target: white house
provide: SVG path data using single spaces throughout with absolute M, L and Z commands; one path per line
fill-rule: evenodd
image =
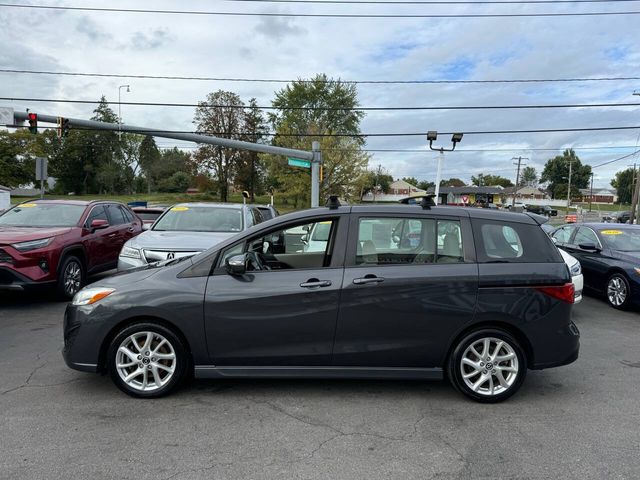
M 0 211 L 6 210 L 10 208 L 11 203 L 10 202 L 10 191 L 12 190 L 7 187 L 0 185 Z
M 396 202 L 409 196 L 425 194 L 425 190 L 420 189 L 415 186 L 408 183 L 403 180 L 396 180 L 390 184 L 388 193 L 378 193 L 374 196 L 373 192 L 369 192 L 362 197 L 362 202 Z

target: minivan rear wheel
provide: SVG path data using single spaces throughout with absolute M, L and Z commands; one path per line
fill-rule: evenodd
M 486 403 L 493 403 L 502 401 L 515 394 L 522 384 L 526 375 L 527 367 L 527 359 L 524 351 L 516 339 L 509 333 L 500 329 L 481 329 L 472 332 L 463 337 L 455 346 L 448 362 L 447 369 L 448 377 L 456 389 L 467 396 L 479 402 Z

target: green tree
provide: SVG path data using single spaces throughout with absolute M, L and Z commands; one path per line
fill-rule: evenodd
M 0 185 L 14 188 L 34 181 L 34 174 L 35 164 L 34 156 L 31 151 L 35 142 L 34 135 L 23 129 L 12 133 L 4 131 L 0 131 Z
M 417 187 L 419 183 L 419 181 L 414 177 L 403 177 L 402 180 L 406 182 L 415 187 Z
M 232 92 L 220 90 L 213 93 L 208 94 L 206 100 L 199 103 L 195 113 L 194 120 L 198 133 L 207 134 L 229 139 L 243 140 L 243 130 L 245 117 L 244 104 L 238 95 Z M 205 174 L 209 171 L 213 171 L 221 201 L 226 202 L 228 198 L 229 188 L 241 155 L 239 151 L 215 145 L 201 144 L 193 156 L 198 174 Z
M 426 181 L 420 181 L 417 185 L 417 186 L 419 189 L 427 191 L 428 190 L 431 188 L 435 187 L 435 183 L 434 182 Z
M 530 166 L 525 166 L 522 170 L 520 175 L 519 184 L 518 186 L 521 187 L 525 186 L 534 187 L 538 184 L 538 176 L 535 168 Z
M 150 194 L 155 188 L 158 178 L 161 178 L 160 172 L 161 168 L 160 162 L 161 156 L 160 152 L 157 147 L 154 137 L 150 136 L 145 136 L 140 145 L 139 154 L 139 158 L 140 168 L 145 177 L 147 186 L 147 193 Z
M 184 193 L 190 185 L 191 181 L 191 177 L 187 172 L 178 171 L 173 174 L 169 177 L 160 180 L 158 184 L 158 190 L 162 192 L 179 193 Z
M 471 181 L 472 185 L 481 186 L 493 186 L 512 187 L 513 183 L 508 179 L 504 177 L 497 175 L 486 175 L 481 173 L 476 176 L 471 176 Z
M 251 202 L 255 202 L 255 195 L 260 193 L 264 190 L 265 172 L 265 168 L 258 152 L 243 150 L 240 154 L 234 177 L 236 186 L 249 192 Z M 243 140 L 254 143 L 261 143 L 264 139 L 267 132 L 267 128 L 266 121 L 262 112 L 257 106 L 256 98 L 252 98 L 244 112 L 244 123 L 243 130 L 245 134 Z
M 618 196 L 618 203 L 630 204 L 632 200 L 634 183 L 634 178 L 636 174 L 634 168 L 627 168 L 627 169 L 617 172 L 611 181 L 611 185 L 615 188 Z
M 453 177 L 446 180 L 442 180 L 440 183 L 441 186 L 448 187 L 459 187 L 466 186 L 465 182 L 458 178 Z
M 360 122 L 364 115 L 362 111 L 354 110 L 358 105 L 356 85 L 330 79 L 323 75 L 318 75 L 309 81 L 295 81 L 276 93 L 272 104 L 277 110 L 269 115 L 269 120 L 276 134 L 272 141 L 273 145 L 304 150 L 310 150 L 313 141 L 319 141 L 323 155 L 323 180 L 321 184 L 321 198 L 325 198 L 331 193 L 348 199 L 360 196 L 358 180 L 366 169 L 370 157 L 361 149 L 365 141 L 360 135 Z M 267 163 L 270 186 L 277 188 L 285 198 L 296 206 L 308 205 L 310 198 L 310 180 L 308 171 L 289 167 L 286 163 L 286 159 L 278 156 L 265 155 L 261 156 Z M 336 133 L 347 136 L 331 136 Z
M 592 168 L 588 165 L 583 165 L 573 149 L 567 149 L 563 153 L 547 161 L 539 181 L 549 183 L 549 190 L 552 192 L 553 198 L 566 198 L 569 174 L 569 164 L 571 163 L 572 176 L 571 177 L 571 195 L 574 196 L 578 194 L 580 188 L 586 188 L 589 183 Z

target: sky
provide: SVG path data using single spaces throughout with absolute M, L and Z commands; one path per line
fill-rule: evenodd
M 181 15 L 0 8 L 0 69 L 8 69 L 119 74 L 284 79 L 309 78 L 319 73 L 345 80 L 476 80 L 640 76 L 640 15 L 525 18 L 324 18 Z M 360 106 L 371 107 L 507 105 L 586 103 L 640 103 L 640 96 L 631 95 L 640 89 L 640 79 L 607 82 L 478 84 L 358 85 Z M 514 157 L 524 157 L 523 165 L 534 166 L 540 174 L 546 161 L 567 148 L 575 148 L 583 163 L 594 166 L 636 151 L 640 129 L 616 131 L 486 135 L 465 135 L 455 152 L 445 154 L 443 178 L 457 177 L 467 181 L 479 172 L 515 179 Z M 640 106 L 627 107 L 517 110 L 449 110 L 368 112 L 361 127 L 363 133 L 481 131 L 622 126 L 640 126 Z M 212 81 L 106 78 L 0 73 L 0 97 L 98 100 L 104 94 L 109 101 L 118 101 L 118 86 L 130 84 L 130 93 L 121 88 L 122 101 L 196 103 L 218 89 L 234 91 L 246 102 L 254 96 L 260 105 L 269 106 L 275 92 L 285 84 Z M 640 2 L 533 5 L 373 5 L 305 4 L 198 0 L 139 2 L 38 0 L 19 4 L 240 12 L 415 14 L 523 13 L 544 12 L 640 11 Z M 374 152 L 369 166 L 383 165 L 395 178 L 410 176 L 434 182 L 437 153 L 429 151 L 425 136 L 367 138 L 367 149 L 415 149 L 419 152 Z M 123 105 L 123 123 L 175 130 L 192 130 L 194 109 Z M 0 100 L 0 105 L 74 118 L 89 118 L 95 106 L 63 103 L 42 103 Z M 614 173 L 640 160 L 638 155 L 594 169 L 594 187 L 608 187 Z M 450 137 L 441 135 L 435 145 L 450 147 Z M 170 139 L 157 139 L 162 148 L 178 144 Z

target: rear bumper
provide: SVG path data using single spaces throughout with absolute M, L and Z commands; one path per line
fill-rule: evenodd
M 558 352 L 551 355 L 547 355 L 539 361 L 535 360 L 533 364 L 528 367 L 534 370 L 538 370 L 566 365 L 572 363 L 578 359 L 579 355 L 580 341 L 579 343 L 580 334 L 576 325 L 571 321 L 566 327 L 556 332 L 556 334 L 553 338 L 549 338 L 548 342 L 554 346 L 553 351 Z

